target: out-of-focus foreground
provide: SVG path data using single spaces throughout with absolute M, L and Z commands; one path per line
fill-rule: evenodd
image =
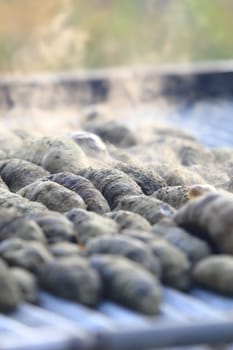
M 187 62 L 201 60 L 229 59 L 233 57 L 232 35 L 233 29 L 232 17 L 233 13 L 233 2 L 228 0 L 143 0 L 93 0 L 89 1 L 77 0 L 42 0 L 38 1 L 24 0 L 0 0 L 0 72 L 24 72 L 80 68 L 92 68 L 109 66 L 153 64 L 171 62 Z

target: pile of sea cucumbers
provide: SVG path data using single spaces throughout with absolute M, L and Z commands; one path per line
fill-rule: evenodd
M 23 130 L 0 130 L 0 312 L 9 312 L 22 302 L 39 303 L 38 290 L 42 289 L 57 296 L 94 308 L 102 299 L 108 299 L 141 313 L 151 315 L 158 313 L 163 296 L 161 285 L 165 285 L 187 292 L 194 286 L 199 286 L 225 294 L 233 297 L 233 149 L 208 149 L 187 133 L 170 127 L 159 127 L 156 123 L 152 126 L 150 140 L 144 140 L 139 128 L 134 131 L 115 121 L 84 122 L 83 130 L 74 130 L 72 134 L 62 137 L 34 136 Z

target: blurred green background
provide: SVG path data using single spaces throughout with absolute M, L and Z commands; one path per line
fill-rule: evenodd
M 153 65 L 167 63 L 178 63 L 208 60 L 233 59 L 233 0 L 37 0 L 0 0 L 0 72 L 24 72 L 84 68 L 94 68 L 128 66 Z

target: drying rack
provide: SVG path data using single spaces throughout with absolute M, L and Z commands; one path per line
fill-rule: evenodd
M 125 308 L 109 301 L 104 301 L 94 310 L 69 301 L 60 299 L 43 291 L 39 291 L 39 305 L 21 304 L 15 311 L 4 315 L 0 313 L 0 350 L 67 350 L 71 349 L 82 350 L 141 350 L 163 348 L 198 350 L 217 349 L 220 343 L 222 348 L 229 350 L 233 348 L 233 304 L 233 298 L 225 297 L 199 289 L 193 289 L 187 294 L 168 288 L 163 288 L 163 302 L 160 308 L 160 313 L 154 317 L 146 317 Z M 71 88 L 81 90 L 90 86 L 89 100 L 83 101 L 88 104 L 93 101 L 104 102 L 110 96 L 109 87 L 119 85 L 124 87 L 124 82 L 136 77 L 142 91 L 149 86 L 154 94 L 148 95 L 154 101 L 156 90 L 153 84 L 159 81 L 163 83 L 159 93 L 176 103 L 167 119 L 173 125 L 178 126 L 190 132 L 204 144 L 210 147 L 233 147 L 233 62 L 223 62 L 218 64 L 201 64 L 187 68 L 168 67 L 151 71 L 147 69 L 138 73 L 112 73 L 64 74 L 56 79 L 50 76 L 46 78 L 20 79 L 5 78 L 0 81 L 0 95 L 1 107 L 10 108 L 12 104 L 23 103 L 21 99 L 14 99 L 17 90 L 22 91 L 27 95 L 33 89 L 54 85 L 68 91 L 66 97 Z M 76 102 L 74 92 L 72 96 Z M 144 113 L 142 108 L 139 113 Z

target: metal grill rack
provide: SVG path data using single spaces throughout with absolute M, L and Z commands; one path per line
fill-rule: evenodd
M 168 288 L 163 288 L 163 302 L 161 306 L 159 315 L 155 317 L 146 317 L 113 303 L 109 301 L 104 301 L 94 310 L 69 301 L 60 299 L 43 291 L 39 291 L 39 305 L 22 304 L 13 312 L 6 315 L 0 314 L 0 350 L 67 350 L 71 349 L 82 350 L 134 350 L 164 348 L 196 350 L 219 349 L 233 350 L 233 325 L 233 298 L 225 297 L 199 289 L 193 289 L 187 294 Z M 203 143 L 210 147 L 233 146 L 233 100 L 223 99 L 215 104 L 208 100 L 197 102 L 180 101 L 168 116 L 170 123 L 188 130 Z M 139 113 L 144 113 L 142 108 Z
M 164 288 L 164 300 L 161 306 L 159 315 L 155 317 L 145 317 L 123 307 L 107 301 L 102 302 L 95 311 L 69 301 L 63 300 L 43 292 L 39 293 L 40 307 L 24 303 L 15 311 L 7 315 L 0 315 L 0 350 L 10 350 L 54 350 L 72 349 L 83 350 L 96 349 L 129 350 L 174 347 L 188 346 L 189 350 L 194 349 L 207 350 L 211 347 L 197 344 L 217 344 L 233 342 L 233 299 L 224 297 L 198 289 L 193 290 L 189 295 L 169 288 Z M 233 350 L 233 346 L 227 345 L 223 349 Z
M 57 350 L 73 349 L 82 350 L 91 349 L 130 350 L 187 346 L 189 350 L 206 350 L 210 348 L 206 345 L 197 345 L 202 344 L 233 343 L 233 299 L 225 297 L 199 289 L 192 290 L 188 295 L 168 288 L 164 288 L 164 300 L 158 316 L 154 317 L 145 317 L 113 303 L 108 301 L 102 302 L 95 311 L 72 302 L 60 299 L 41 291 L 39 295 L 40 306 L 25 304 L 21 305 L 15 312 L 7 315 L 0 315 L 0 350 Z M 200 108 L 194 106 L 194 110 L 186 108 L 185 113 L 174 113 L 169 116 L 171 123 L 177 124 L 191 132 L 196 129 L 196 136 L 208 146 L 232 146 L 233 120 L 230 113 L 225 113 L 224 126 L 224 138 L 221 133 L 214 135 L 216 128 L 223 119 L 216 113 L 205 121 L 195 110 Z M 227 345 L 224 349 L 233 349 L 233 345 Z M 201 127 L 202 133 L 197 133 Z

